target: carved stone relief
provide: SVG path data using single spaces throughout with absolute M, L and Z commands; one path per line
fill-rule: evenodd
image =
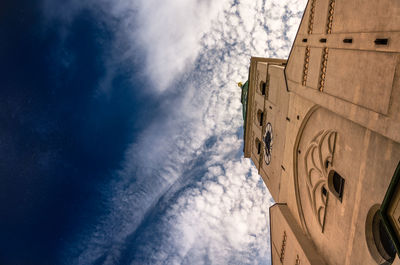
M 255 135 L 254 131 L 252 131 L 251 135 L 251 139 L 250 150 L 252 154 L 254 151 L 254 144 L 253 144 L 255 140 Z
M 311 47 L 307 46 L 305 51 L 305 55 L 303 69 L 303 76 L 302 85 L 305 86 L 306 86 L 307 80 L 308 70 L 309 64 L 310 52 L 310 48 Z
M 300 265 L 300 259 L 298 254 L 296 257 L 296 261 L 295 265 Z
M 335 148 L 337 132 L 332 130 L 320 130 L 313 138 L 308 145 L 304 157 L 304 165 L 308 198 L 312 208 L 312 212 L 323 233 L 326 209 L 328 200 L 328 165 L 333 163 L 333 159 Z
M 287 238 L 286 231 L 284 231 L 282 243 L 280 257 L 280 262 L 283 263 L 285 254 L 286 242 Z
M 316 0 L 312 0 L 311 5 L 309 16 L 308 30 L 308 34 L 312 34 L 313 28 L 314 19 L 315 9 L 315 4 Z
M 259 88 L 260 84 L 260 74 L 257 70 L 256 79 L 256 84 L 255 82 L 256 86 L 256 89 L 255 89 L 258 94 L 261 94 L 261 92 Z
M 323 91 L 325 84 L 326 72 L 327 68 L 328 54 L 329 51 L 327 47 L 325 47 L 323 51 L 322 59 L 321 64 L 320 74 L 319 89 L 320 92 L 324 92 Z
M 266 165 L 269 165 L 271 161 L 271 156 L 273 141 L 273 134 L 272 127 L 271 123 L 268 122 L 265 129 L 265 133 L 263 138 L 264 144 L 264 150 L 265 156 L 264 156 Z
M 257 106 L 255 102 L 252 108 L 253 109 L 252 114 L 252 119 L 253 123 L 258 125 L 257 116 Z
M 326 32 L 327 34 L 331 34 L 332 30 L 333 16 L 334 12 L 335 0 L 330 0 L 329 6 L 328 17 Z
M 270 76 L 267 72 L 266 80 L 266 84 L 265 99 L 268 100 L 269 98 L 270 82 Z

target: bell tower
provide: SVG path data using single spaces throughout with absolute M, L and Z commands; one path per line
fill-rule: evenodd
M 280 180 L 281 172 L 284 167 L 282 163 L 283 156 L 286 124 L 285 122 L 288 104 L 288 94 L 286 87 L 284 76 L 284 67 L 286 60 L 251 57 L 249 79 L 242 88 L 242 103 L 245 95 L 247 94 L 247 105 L 245 102 L 243 105 L 245 115 L 244 122 L 245 133 L 244 156 L 252 159 L 275 201 L 278 201 Z M 282 134 L 277 135 L 280 131 Z

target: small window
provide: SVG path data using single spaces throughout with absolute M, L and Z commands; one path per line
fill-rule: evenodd
M 263 82 L 260 83 L 260 88 L 262 95 L 265 95 L 266 89 L 266 82 L 261 81 Z
M 255 142 L 257 150 L 257 151 L 258 156 L 261 152 L 261 141 L 257 138 Z
M 331 170 L 328 176 L 328 185 L 331 192 L 341 201 L 342 201 L 344 185 L 345 181 L 336 171 L 332 170 Z
M 374 41 L 376 45 L 388 45 L 388 39 L 377 39 Z
M 264 125 L 263 124 L 264 113 L 260 110 L 258 110 L 257 114 L 257 118 L 260 126 Z

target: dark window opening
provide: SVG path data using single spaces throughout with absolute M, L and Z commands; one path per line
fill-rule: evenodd
M 394 259 L 396 254 L 396 250 L 394 245 L 391 239 L 389 234 L 386 229 L 384 225 L 381 217 L 379 213 L 379 209 L 375 214 L 373 220 L 372 227 L 374 242 L 377 249 L 382 258 L 386 260 L 390 264 L 392 263 Z
M 351 43 L 354 41 L 350 38 L 346 39 L 345 40 L 344 38 L 343 43 Z
M 263 124 L 264 113 L 260 110 L 258 110 L 257 115 L 258 122 L 261 127 Z
M 266 82 L 261 82 L 261 89 L 262 95 L 265 95 L 266 89 Z
M 377 39 L 374 41 L 376 45 L 387 45 L 388 43 L 388 39 Z
M 297 120 L 301 119 L 300 118 L 299 114 L 298 116 L 297 114 Z
M 345 181 L 336 171 L 332 170 L 329 174 L 328 180 L 328 184 L 332 193 L 342 202 L 344 183 Z M 330 162 L 327 159 L 328 163 Z
M 320 41 L 322 43 L 326 43 L 327 41 L 327 39 L 325 38 L 321 38 Z
M 394 257 L 396 253 L 396 250 L 390 237 L 390 236 L 387 231 L 383 224 L 382 220 L 380 220 L 379 225 L 379 229 L 380 239 L 383 247 L 385 251 L 389 256 Z
M 301 41 L 303 42 L 307 42 L 307 38 L 305 38 Z
M 258 137 L 257 139 L 256 137 L 255 144 L 255 145 L 257 149 L 257 154 L 259 155 L 261 152 L 261 142 Z

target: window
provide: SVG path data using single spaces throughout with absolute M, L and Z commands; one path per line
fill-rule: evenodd
M 373 42 L 377 45 L 388 45 L 388 39 L 377 39 Z
M 329 172 L 328 179 L 328 185 L 331 192 L 332 193 L 341 201 L 342 201 L 344 185 L 345 181 L 336 171 L 332 170 Z
M 257 118 L 260 126 L 264 125 L 263 124 L 263 121 L 264 115 L 262 111 L 260 110 L 258 110 L 257 114 Z
M 392 264 L 396 254 L 396 249 L 384 224 L 380 212 L 380 205 L 374 205 L 369 211 L 367 217 L 366 223 L 365 230 L 366 239 L 368 248 L 373 258 L 380 264 Z
M 260 84 L 260 88 L 262 95 L 265 95 L 266 91 L 266 82 L 263 82 L 263 80 Z
M 257 138 L 255 142 L 257 150 L 257 151 L 258 156 L 261 152 L 261 141 Z

